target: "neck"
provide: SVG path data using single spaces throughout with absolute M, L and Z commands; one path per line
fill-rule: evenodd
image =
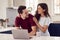
M 22 14 L 21 13 L 21 18 L 23 19 L 27 18 Z
M 44 17 L 44 13 L 43 14 L 42 12 L 41 17 Z

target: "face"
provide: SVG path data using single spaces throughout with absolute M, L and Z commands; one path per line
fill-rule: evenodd
M 45 13 L 44 12 L 44 11 L 42 7 L 40 6 L 38 6 L 37 9 L 39 14 Z
M 28 11 L 29 10 L 25 9 L 23 10 L 23 14 L 25 17 L 28 16 Z

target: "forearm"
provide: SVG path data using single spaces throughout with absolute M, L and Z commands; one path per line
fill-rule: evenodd
M 45 32 L 48 27 L 46 25 L 43 27 L 39 24 L 36 18 L 34 17 L 33 19 L 39 29 L 43 32 Z
M 37 33 L 35 31 L 31 31 L 30 34 L 35 35 Z
M 33 25 L 32 30 L 29 34 L 32 36 L 34 36 L 36 33 L 36 26 L 34 26 Z
M 37 22 L 36 24 L 42 32 L 43 32 L 47 31 L 43 28 L 45 27 L 43 27 Z
M 32 31 L 29 33 L 29 36 L 35 36 L 36 32 Z

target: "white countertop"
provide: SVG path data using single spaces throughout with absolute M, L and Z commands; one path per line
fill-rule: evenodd
M 31 39 L 28 40 L 60 40 L 60 37 L 54 37 L 44 36 L 36 37 L 36 36 Z M 24 39 L 14 39 L 12 34 L 0 34 L 0 40 L 26 40 Z M 13 27 L 8 27 L 10 28 L 6 28 L 0 29 L 0 32 L 7 31 L 8 31 L 16 28 Z
M 52 37 L 46 36 L 42 36 L 40 37 L 34 37 L 31 39 L 28 40 L 60 40 L 60 37 Z M 24 39 L 14 39 L 12 34 L 0 34 L 0 40 L 26 40 Z

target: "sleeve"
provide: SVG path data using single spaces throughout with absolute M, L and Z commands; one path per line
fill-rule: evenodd
M 51 18 L 46 18 L 44 25 L 50 26 L 49 25 L 51 24 L 49 23 L 53 23 L 52 22 Z
M 30 14 L 30 20 L 31 26 L 36 26 L 36 24 L 33 20 L 33 18 L 34 16 Z
M 19 20 L 19 18 L 17 16 L 15 19 L 15 27 L 20 27 Z

